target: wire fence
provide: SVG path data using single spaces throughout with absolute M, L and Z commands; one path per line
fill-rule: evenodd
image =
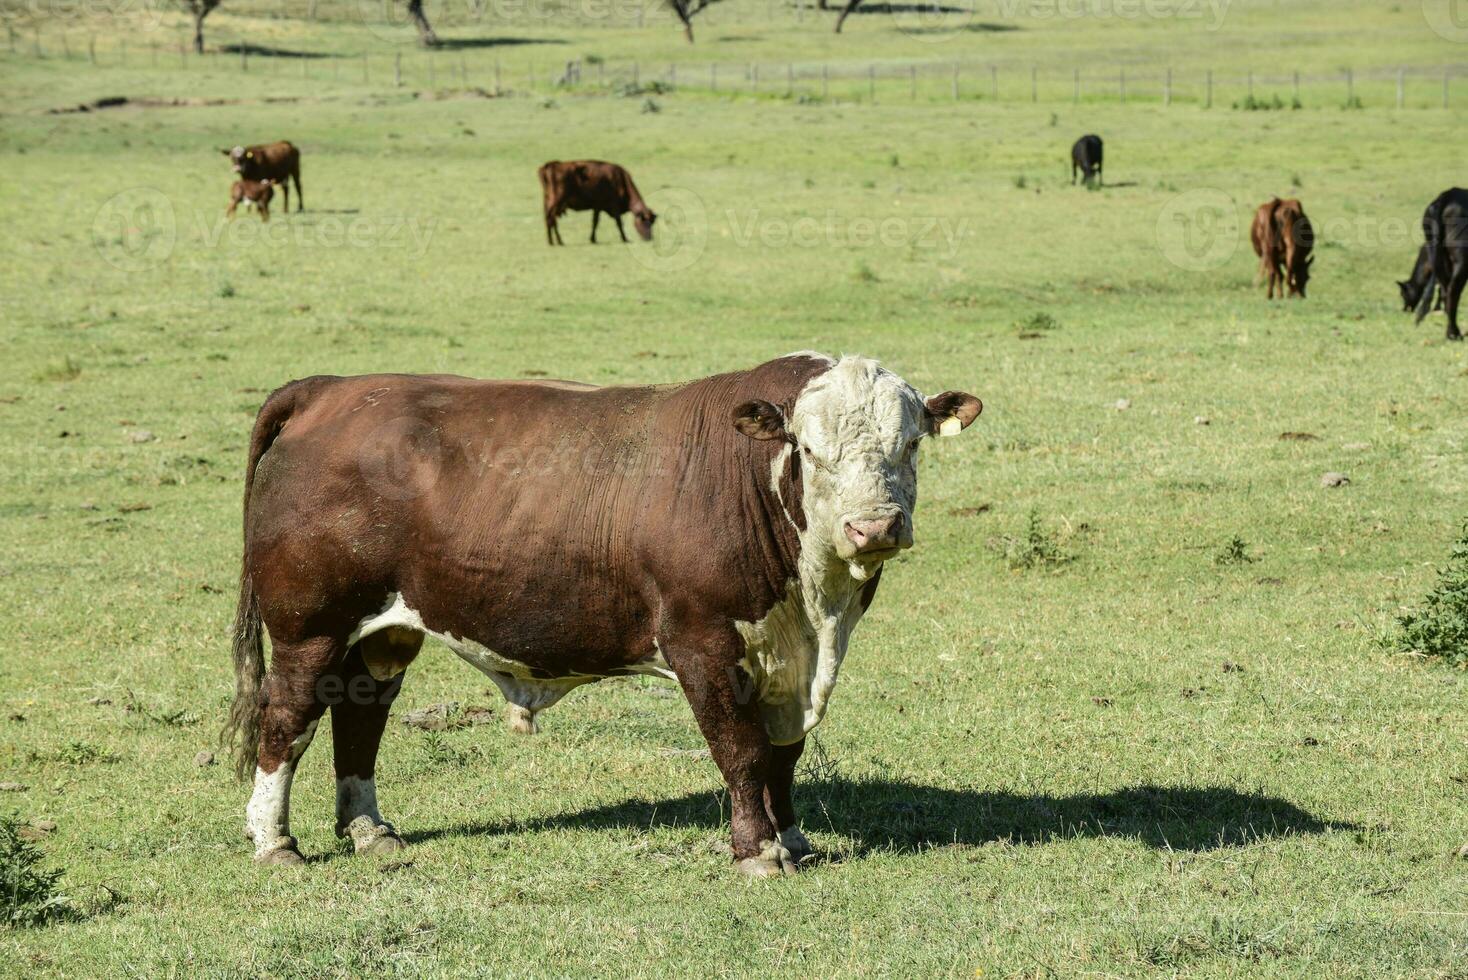
M 987 100 L 1000 103 L 1185 105 L 1256 110 L 1452 107 L 1464 70 L 1456 67 L 1348 68 L 1329 73 L 1218 71 L 1203 67 L 1071 67 L 986 63 L 980 60 L 785 62 L 751 61 L 655 62 L 590 58 L 503 61 L 492 49 L 443 47 L 355 55 L 286 51 L 239 43 L 195 53 L 186 40 L 147 42 L 69 30 L 22 33 L 7 25 L 7 50 L 15 56 L 85 62 L 98 68 L 242 74 L 420 91 L 472 90 L 496 96 L 571 93 L 657 96 L 682 91 L 815 101 L 868 102 Z

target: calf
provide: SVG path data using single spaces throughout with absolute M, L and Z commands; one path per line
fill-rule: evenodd
M 268 221 L 268 207 L 273 195 L 273 181 L 269 178 L 260 181 L 238 180 L 231 187 L 231 202 L 226 212 L 227 217 L 232 219 L 235 215 L 238 205 L 243 201 L 247 208 L 257 208 L 262 221 Z
M 1454 188 L 1444 192 L 1427 207 L 1423 219 L 1423 227 L 1431 279 L 1441 292 L 1447 319 L 1446 339 L 1455 341 L 1461 339 L 1457 318 L 1459 301 L 1468 277 L 1468 189 Z M 1430 288 L 1422 291 L 1417 304 L 1416 321 L 1420 323 L 1430 310 L 1432 293 Z
M 1313 260 L 1313 228 L 1299 201 L 1294 199 L 1280 199 L 1276 197 L 1258 207 L 1251 228 L 1251 242 L 1260 262 L 1259 279 L 1268 279 L 1267 298 L 1273 299 L 1277 290 L 1280 298 L 1284 298 L 1287 284 L 1289 295 L 1305 298 Z
M 558 228 L 558 218 L 568 210 L 593 211 L 590 241 L 595 244 L 599 215 L 604 212 L 613 218 L 623 243 L 628 241 L 622 223 L 622 214 L 632 213 L 636 230 L 643 240 L 651 240 L 656 214 L 646 205 L 626 169 L 616 164 L 593 160 L 577 161 L 550 161 L 540 167 L 538 173 L 543 192 L 545 222 L 549 245 L 564 244 Z
M 1084 184 L 1089 184 L 1094 180 L 1098 185 L 1102 182 L 1103 142 L 1099 136 L 1089 133 L 1076 141 L 1072 148 L 1072 185 L 1076 184 L 1078 172 Z
M 796 823 L 791 784 L 807 735 L 825 716 L 852 632 L 875 597 L 884 562 L 912 546 L 918 446 L 931 435 L 958 435 L 983 409 L 975 396 L 953 390 L 927 397 L 871 359 L 805 352 L 726 374 L 674 385 L 601 387 L 564 382 L 476 380 L 451 376 L 314 377 L 288 385 L 268 397 L 252 429 L 244 482 L 244 552 L 234 645 L 236 695 L 226 733 L 241 736 L 238 765 L 255 779 L 245 824 L 261 863 L 301 863 L 287 820 L 293 773 L 328 708 L 335 756 L 337 831 L 361 852 L 396 851 L 404 842 L 379 812 L 373 768 L 389 708 L 426 637 L 434 637 L 494 682 L 524 724 L 576 687 L 611 676 L 650 675 L 678 682 L 729 790 L 733 857 L 742 873 L 759 877 L 791 873 L 812 849 Z M 930 588 L 954 593 L 968 586 L 952 577 Z M 262 627 L 271 638 L 271 667 L 265 672 Z
M 284 208 L 288 213 L 290 191 L 287 178 L 294 181 L 298 202 L 298 211 L 303 210 L 303 197 L 300 180 L 300 154 L 298 149 L 287 140 L 274 143 L 251 146 L 238 146 L 220 151 L 230 158 L 233 171 L 243 180 L 252 181 L 270 180 L 280 188 L 284 196 Z

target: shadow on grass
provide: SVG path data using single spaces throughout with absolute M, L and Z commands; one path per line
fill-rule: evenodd
M 267 57 L 293 59 L 321 59 L 339 57 L 338 55 L 327 53 L 301 51 L 270 47 L 247 43 L 238 43 L 219 46 L 218 50 L 225 54 L 243 54 L 254 57 Z
M 1109 837 L 1138 840 L 1153 848 L 1204 851 L 1293 835 L 1352 829 L 1351 825 L 1327 823 L 1281 798 L 1223 787 L 1181 787 L 1146 785 L 1104 792 L 1061 796 L 940 788 L 886 780 L 796 782 L 796 799 L 805 829 L 832 832 L 854 839 L 857 856 L 884 849 L 908 852 L 954 844 L 977 845 L 1000 841 L 1030 845 L 1065 839 Z M 657 801 L 634 800 L 533 820 L 477 823 L 406 834 L 411 842 L 462 834 L 499 834 L 555 828 L 606 829 L 700 826 L 718 828 L 727 822 L 723 794 L 691 794 Z
M 440 38 L 438 43 L 430 50 L 445 51 L 505 47 L 528 45 L 566 45 L 567 41 L 560 39 L 550 39 L 515 37 L 482 37 L 478 38 Z

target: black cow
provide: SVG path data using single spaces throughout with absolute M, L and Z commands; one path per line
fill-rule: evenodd
M 1099 135 L 1089 134 L 1081 137 L 1073 146 L 1071 151 L 1072 165 L 1072 185 L 1076 182 L 1078 171 L 1082 177 L 1083 183 L 1090 184 L 1093 178 L 1099 185 L 1102 181 L 1103 143 Z
M 1468 280 L 1468 189 L 1453 188 L 1444 192 L 1428 206 L 1423 217 L 1423 225 L 1427 263 L 1431 273 L 1430 283 L 1435 281 L 1442 294 L 1448 320 L 1446 335 L 1447 340 L 1460 340 L 1462 336 L 1457 321 L 1459 299 Z M 1416 321 L 1420 323 L 1432 307 L 1432 289 L 1424 287 L 1418 300 Z
M 1412 313 L 1422 299 L 1424 290 L 1430 291 L 1436 294 L 1435 308 L 1439 310 L 1443 307 L 1441 293 L 1436 288 L 1436 281 L 1432 274 L 1427 248 L 1424 244 L 1419 250 L 1412 272 L 1407 280 L 1397 281 L 1403 302 L 1403 311 Z

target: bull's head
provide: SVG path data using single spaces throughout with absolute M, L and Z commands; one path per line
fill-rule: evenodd
M 657 218 L 656 214 L 649 209 L 645 209 L 634 213 L 634 227 L 643 241 L 651 241 L 653 225 Z
M 1397 281 L 1403 304 L 1403 311 L 1408 312 L 1415 310 L 1421 295 L 1421 287 L 1411 280 Z
M 853 576 L 864 580 L 885 560 L 912 546 L 917 450 L 922 439 L 935 434 L 952 435 L 967 427 L 982 411 L 982 403 L 971 394 L 951 391 L 925 398 L 902 379 L 867 358 L 844 357 L 825 372 L 810 381 L 795 402 L 788 417 L 770 402 L 756 401 L 739 406 L 733 413 L 734 426 L 753 439 L 784 439 L 797 459 L 790 464 L 801 487 L 801 506 L 805 520 L 803 547 L 819 549 L 849 566 Z

